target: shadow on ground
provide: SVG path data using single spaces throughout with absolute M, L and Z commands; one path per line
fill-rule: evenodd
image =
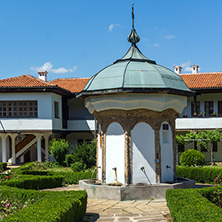
M 203 188 L 215 186 L 215 184 L 195 184 L 195 187 L 193 188 Z
M 86 213 L 83 220 L 85 222 L 94 222 L 98 220 L 99 218 L 99 214 L 93 213 Z

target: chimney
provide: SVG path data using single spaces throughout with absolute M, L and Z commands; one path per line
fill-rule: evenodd
M 46 71 L 41 71 L 37 73 L 39 74 L 39 78 L 40 79 L 47 82 L 47 76 L 48 72 Z
M 174 70 L 175 73 L 180 74 L 181 74 L 182 67 L 178 65 L 174 65 L 176 66 L 173 66 Z
M 190 66 L 192 67 L 192 74 L 197 74 L 198 72 L 198 70 L 199 66 L 195 65 Z

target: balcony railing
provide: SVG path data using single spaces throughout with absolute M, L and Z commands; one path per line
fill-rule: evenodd
M 222 117 L 222 114 L 212 113 L 214 114 L 199 114 L 195 115 L 191 114 L 192 115 L 188 114 L 180 114 L 178 118 L 204 118 L 215 117 L 213 118 L 218 117 Z

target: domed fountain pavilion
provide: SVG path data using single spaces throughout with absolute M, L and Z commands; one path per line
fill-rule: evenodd
M 97 139 L 98 143 L 97 156 L 97 179 L 104 183 L 108 184 L 117 182 L 124 185 L 137 184 L 147 184 L 151 185 L 175 181 L 175 171 L 176 167 L 175 150 L 175 120 L 187 104 L 187 96 L 191 96 L 194 92 L 189 89 L 184 82 L 181 77 L 169 69 L 160 65 L 144 56 L 136 45 L 141 40 L 134 28 L 134 14 L 132 11 L 133 19 L 133 23 L 131 32 L 127 39 L 131 44 L 130 48 L 123 58 L 119 59 L 112 64 L 103 69 L 91 78 L 79 96 L 85 100 L 85 105 L 88 109 L 96 118 L 98 127 Z

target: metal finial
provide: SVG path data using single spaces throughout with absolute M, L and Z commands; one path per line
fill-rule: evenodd
M 140 41 L 140 38 L 136 32 L 136 30 L 134 28 L 134 4 L 132 4 L 132 29 L 130 34 L 127 39 L 128 39 L 129 42 L 133 44 L 135 44 Z
M 132 29 L 134 29 L 134 4 L 132 4 Z

